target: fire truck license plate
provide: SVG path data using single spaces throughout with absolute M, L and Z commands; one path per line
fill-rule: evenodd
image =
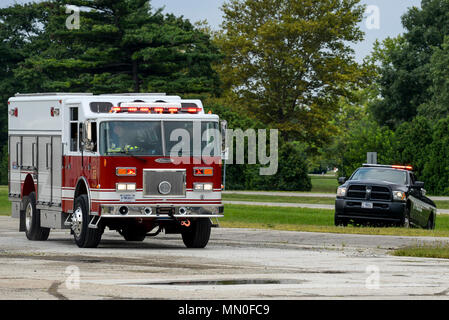
M 362 206 L 360 207 L 367 209 L 372 209 L 373 207 L 373 203 L 366 202 L 362 202 Z
M 136 201 L 135 194 L 120 194 L 120 202 L 134 202 Z

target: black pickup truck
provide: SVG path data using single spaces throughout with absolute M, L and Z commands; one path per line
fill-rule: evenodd
M 417 180 L 411 166 L 381 165 L 364 165 L 355 171 L 349 179 L 343 177 L 339 179 L 340 186 L 337 191 L 335 206 L 335 226 L 346 226 L 350 223 L 357 225 L 372 225 L 376 226 L 391 225 L 407 227 L 415 226 L 434 230 L 437 210 L 435 203 L 425 195 L 424 183 Z

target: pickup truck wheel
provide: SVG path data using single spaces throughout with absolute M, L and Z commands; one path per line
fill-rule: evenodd
M 339 218 L 336 216 L 334 218 L 334 222 L 335 226 L 340 226 L 347 227 L 348 223 L 347 219 Z
M 185 227 L 185 230 L 182 231 L 182 238 L 184 243 L 187 248 L 204 248 L 207 244 L 209 240 L 211 231 L 211 222 L 209 218 L 202 218 L 191 222 L 191 227 Z
M 410 217 L 410 212 L 408 207 L 404 210 L 404 214 L 402 226 L 405 228 L 411 228 Z
M 40 226 L 40 210 L 36 210 L 36 204 L 35 193 L 31 192 L 28 196 L 24 196 L 23 198 L 25 210 L 25 230 L 26 236 L 29 240 L 40 241 L 44 241 L 48 239 L 50 231 L 50 228 L 44 228 Z
M 434 214 L 432 213 L 429 218 L 426 226 L 426 229 L 430 230 L 434 230 L 435 229 Z
M 88 211 L 88 199 L 87 195 L 81 195 L 75 199 L 74 211 L 71 218 L 72 229 L 73 231 L 75 243 L 81 248 L 93 248 L 97 247 L 101 240 L 101 237 L 103 232 L 103 228 L 99 225 L 97 229 L 90 228 L 88 227 L 91 217 Z

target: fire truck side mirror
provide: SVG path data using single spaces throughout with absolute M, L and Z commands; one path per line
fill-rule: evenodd
M 225 120 L 221 120 L 223 121 L 220 121 L 221 130 L 222 146 L 222 150 L 224 151 L 226 147 L 226 137 L 227 125 L 227 121 Z
M 222 158 L 225 160 L 227 160 L 227 122 L 226 120 L 222 120 L 220 123 L 221 129 L 222 149 Z
M 83 140 L 82 138 L 83 146 L 84 150 L 89 151 L 93 151 L 95 147 L 95 143 L 93 140 L 93 134 L 92 129 L 93 131 L 93 126 L 91 121 L 87 120 L 88 121 L 85 121 L 83 128 Z

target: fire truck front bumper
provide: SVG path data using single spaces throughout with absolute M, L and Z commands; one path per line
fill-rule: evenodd
M 101 212 L 100 214 L 102 218 L 159 218 L 157 219 L 166 218 L 218 218 L 223 217 L 224 209 L 223 205 L 195 207 L 189 206 L 154 206 L 150 205 L 146 206 L 141 204 L 137 205 L 117 205 L 101 205 Z

